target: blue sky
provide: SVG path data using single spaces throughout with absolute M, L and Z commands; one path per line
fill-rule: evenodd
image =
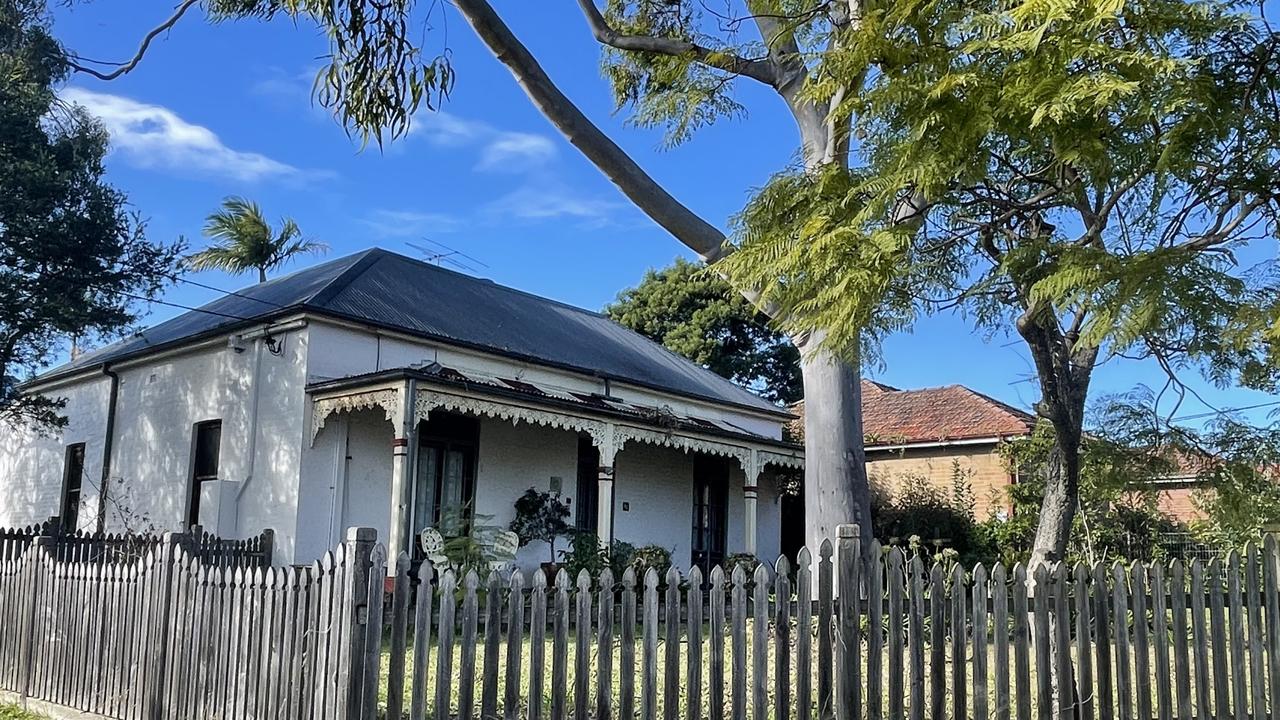
M 289 215 L 337 256 L 375 245 L 416 255 L 405 243 L 430 238 L 484 261 L 480 274 L 507 285 L 597 310 L 652 268 L 689 252 L 635 209 L 536 112 L 505 69 L 489 55 L 447 3 L 438 3 L 427 36 L 431 48 L 449 47 L 459 79 L 441 114 L 420 114 L 409 137 L 380 150 L 360 148 L 308 95 L 326 40 L 312 27 L 283 20 L 210 25 L 196 10 L 156 41 L 137 71 L 109 83 L 77 76 L 66 93 L 103 117 L 114 137 L 107 172 L 146 219 L 153 238 L 187 237 L 199 246 L 201 221 L 226 195 L 241 194 L 259 201 L 270 216 Z M 777 96 L 742 82 L 735 92 L 751 115 L 714 126 L 675 150 L 662 150 L 660 133 L 629 128 L 613 110 L 607 86 L 599 76 L 599 54 L 574 3 L 498 1 L 495 6 L 569 95 L 680 199 L 721 227 L 743 205 L 750 191 L 791 160 L 796 143 L 794 128 Z M 1027 354 L 1015 336 L 988 337 L 961 317 L 946 315 L 921 320 L 913 333 L 892 337 L 885 346 L 885 367 L 870 374 L 902 389 L 960 383 L 1025 408 L 1038 397 Z M 98 2 L 57 8 L 54 33 L 82 57 L 118 61 L 131 55 L 142 35 L 172 12 L 170 2 Z M 1092 395 L 1124 391 L 1141 382 L 1158 388 L 1164 377 L 1151 365 L 1115 359 L 1098 370 Z M 1274 402 L 1274 396 L 1192 383 L 1217 409 Z M 191 306 L 213 298 L 213 292 L 181 283 L 164 295 L 167 301 Z M 194 279 L 231 290 L 252 280 L 206 273 Z M 1201 414 L 1210 409 L 1190 396 L 1177 415 Z M 148 324 L 179 311 L 156 305 Z M 1250 414 L 1263 420 L 1270 407 Z

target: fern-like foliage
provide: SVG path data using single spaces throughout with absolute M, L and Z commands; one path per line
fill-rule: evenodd
M 834 120 L 849 123 L 854 143 L 847 163 L 781 173 L 760 189 L 734 224 L 736 252 L 719 266 L 737 285 L 761 289 L 796 330 L 823 329 L 830 345 L 849 352 L 886 331 L 908 327 L 919 314 L 959 307 L 989 332 L 1012 329 L 1017 321 L 1040 323 L 1065 339 L 1069 352 L 1154 356 L 1172 366 L 1207 361 L 1210 376 L 1274 388 L 1280 376 L 1280 303 L 1274 262 L 1280 202 L 1280 39 L 1238 4 L 1213 0 L 1025 0 L 1009 1 L 914 0 L 871 4 L 814 66 L 805 97 L 834 106 Z

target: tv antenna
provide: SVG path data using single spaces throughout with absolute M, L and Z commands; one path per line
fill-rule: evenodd
M 404 243 L 409 247 L 419 252 L 425 261 L 440 266 L 447 264 L 466 272 L 477 274 L 481 272 L 480 268 L 490 268 L 487 264 L 461 251 L 429 238 L 423 237 L 424 242 L 429 243 L 434 247 L 428 247 L 412 242 Z

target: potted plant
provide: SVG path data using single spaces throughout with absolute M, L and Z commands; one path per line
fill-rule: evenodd
M 523 547 L 534 541 L 542 541 L 548 543 L 550 552 L 550 560 L 541 564 L 549 582 L 554 582 L 554 577 L 558 568 L 557 563 L 556 540 L 570 532 L 571 528 L 568 522 L 570 511 L 568 504 L 552 493 L 539 491 L 531 487 L 514 504 L 515 516 L 508 528 L 519 537 L 519 545 Z

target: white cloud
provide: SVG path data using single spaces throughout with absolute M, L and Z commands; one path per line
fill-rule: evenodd
M 622 206 L 616 202 L 581 196 L 555 184 L 537 186 L 529 185 L 518 189 L 494 201 L 489 207 L 489 212 L 496 215 L 499 222 L 511 218 L 535 221 L 561 219 L 578 220 L 593 228 L 611 223 L 614 215 Z
M 277 66 L 270 66 L 263 71 L 261 77 L 250 85 L 250 90 L 253 94 L 277 100 L 283 105 L 295 106 L 299 103 L 308 104 L 312 96 L 312 90 L 318 70 L 313 68 L 291 73 Z
M 378 209 L 371 212 L 359 221 L 370 228 L 379 237 L 403 237 L 420 236 L 430 233 L 450 232 L 459 228 L 462 223 L 458 218 L 442 213 L 384 209 Z
M 494 130 L 484 122 L 468 120 L 444 111 L 435 111 L 425 110 L 414 115 L 409 131 L 409 136 L 423 137 L 429 142 L 435 145 L 452 147 L 470 144 L 485 136 L 493 134 Z
M 110 134 L 112 148 L 137 167 L 163 169 L 188 173 L 192 171 L 244 181 L 301 176 L 302 170 L 258 153 L 241 151 L 227 147 L 214 132 L 205 127 L 188 122 L 166 107 L 142 103 L 125 97 L 71 87 L 63 91 L 61 99 L 84 107 L 90 114 L 99 117 Z
M 556 148 L 550 139 L 545 136 L 521 132 L 503 132 L 497 134 L 483 149 L 477 169 L 484 170 L 519 170 L 543 164 L 555 156 Z
M 441 147 L 462 147 L 479 146 L 479 159 L 475 169 L 485 171 L 523 172 L 540 168 L 555 157 L 557 150 L 554 141 L 548 136 L 526 132 L 501 130 L 483 121 L 463 118 L 444 111 L 423 111 L 414 116 L 409 133 L 410 137 L 421 137 L 431 144 Z

